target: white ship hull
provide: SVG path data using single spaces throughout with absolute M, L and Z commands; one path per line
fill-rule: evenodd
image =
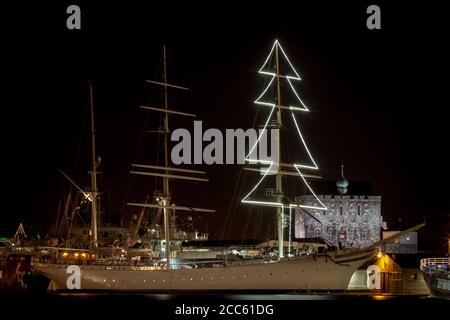
M 80 290 L 117 290 L 172 291 L 246 290 L 346 290 L 351 277 L 355 270 L 360 266 L 372 255 L 364 252 L 334 258 L 322 256 L 304 256 L 272 262 L 254 264 L 242 264 L 233 266 L 187 269 L 163 270 L 151 270 L 147 267 L 133 266 L 106 266 L 80 265 L 81 275 L 81 281 Z M 34 263 L 33 267 L 52 281 L 55 290 L 68 290 L 67 281 L 70 275 L 66 273 L 67 265 L 59 264 Z

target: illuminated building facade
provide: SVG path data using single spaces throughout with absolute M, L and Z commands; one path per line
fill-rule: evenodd
M 294 234 L 296 239 L 307 238 L 322 238 L 335 245 L 342 247 L 349 247 L 360 248 L 371 244 L 381 239 L 381 232 L 386 226 L 381 215 L 381 196 L 373 195 L 369 182 L 360 182 L 344 183 L 342 179 L 336 183 L 332 182 L 324 182 L 314 183 L 313 189 L 317 191 L 318 197 L 327 208 L 327 211 L 295 209 L 294 222 Z M 317 206 L 317 201 L 313 195 L 307 194 L 296 198 L 296 200 L 306 205 Z

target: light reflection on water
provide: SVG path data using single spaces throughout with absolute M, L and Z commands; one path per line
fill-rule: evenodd
M 216 299 L 214 298 L 229 300 L 263 300 L 272 301 L 295 300 L 313 301 L 336 300 L 373 300 L 377 301 L 396 300 L 434 299 L 430 296 L 424 295 L 408 295 L 358 294 L 261 294 L 255 293 L 217 294 L 219 293 L 211 294 L 206 293 L 200 294 L 180 294 L 158 293 L 120 292 L 103 292 L 99 293 L 81 292 L 75 293 L 69 292 L 67 293 L 51 293 L 51 295 L 59 296 L 70 299 L 73 298 L 83 300 L 87 300 L 100 297 L 110 297 L 131 296 L 151 299 L 152 300 L 161 300 L 165 301 L 170 300 L 177 300 L 177 299 L 201 297 Z

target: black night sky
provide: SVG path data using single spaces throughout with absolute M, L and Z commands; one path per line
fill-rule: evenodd
M 450 227 L 450 176 L 449 172 L 447 100 L 442 97 L 447 92 L 444 67 L 446 37 L 438 8 L 379 2 L 382 13 L 382 30 L 366 29 L 366 9 L 369 3 L 305 5 L 301 2 L 276 2 L 263 4 L 256 2 L 244 8 L 241 3 L 226 2 L 194 5 L 170 3 L 163 5 L 151 2 L 146 6 L 126 2 L 96 6 L 81 1 L 82 27 L 80 31 L 66 29 L 66 6 L 73 3 L 42 4 L 13 9 L 4 39 L 3 76 L 12 88 L 4 93 L 2 110 L 3 182 L 4 190 L 0 232 L 13 232 L 19 223 L 47 228 L 54 223 L 61 194 L 69 186 L 57 169 L 67 171 L 80 185 L 88 185 L 89 156 L 88 79 L 93 80 L 97 128 L 97 152 L 102 158 L 101 186 L 107 201 L 106 211 L 111 217 L 130 216 L 139 210 L 125 206 L 127 201 L 144 201 L 147 192 L 153 193 L 154 180 L 129 175 L 130 164 L 156 162 L 157 137 L 142 132 L 156 128 L 160 114 L 142 111 L 138 105 L 160 105 L 160 92 L 143 81 L 160 77 L 162 44 L 167 46 L 169 81 L 192 89 L 187 93 L 174 93 L 170 103 L 176 109 L 197 114 L 204 128 L 250 128 L 257 108 L 252 103 L 264 87 L 264 79 L 257 73 L 275 38 L 279 39 L 303 80 L 296 87 L 312 111 L 304 120 L 303 131 L 325 180 L 336 180 L 339 174 L 340 148 L 344 148 L 346 177 L 351 181 L 370 180 L 375 194 L 382 196 L 382 214 L 389 226 L 401 219 L 404 227 L 422 222 L 426 217 L 427 225 L 419 234 L 420 246 L 433 250 L 443 250 Z M 238 205 L 239 194 L 233 195 L 240 169 L 236 164 L 192 167 L 207 171 L 211 183 L 192 188 L 181 182 L 174 189 L 174 196 L 197 205 L 216 208 L 216 216 L 205 219 L 212 239 L 265 237 L 273 219 L 268 213 Z M 192 120 L 180 121 L 174 118 L 170 126 L 192 128 Z M 197 222 L 202 232 L 206 223 Z

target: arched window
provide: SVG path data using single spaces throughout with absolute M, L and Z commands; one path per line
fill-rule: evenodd
M 321 236 L 321 229 L 319 228 L 315 228 L 314 231 L 314 237 L 316 238 L 320 238 Z
M 356 221 L 356 217 L 355 212 L 350 212 L 350 222 L 355 222 Z
M 361 213 L 361 206 L 362 205 L 358 204 L 357 209 L 358 215 L 362 214 Z
M 368 218 L 369 216 L 367 212 L 364 212 L 363 215 L 363 222 L 368 222 Z
M 356 232 L 355 228 L 350 228 L 348 232 L 348 238 L 351 242 L 352 241 L 356 240 Z
M 363 228 L 361 231 L 361 240 L 368 240 L 369 238 L 369 233 L 367 228 Z
M 333 227 L 329 227 L 327 230 L 327 239 L 330 240 L 335 240 L 335 229 Z
M 340 211 L 339 210 L 341 216 L 342 214 L 343 216 L 343 207 L 341 204 L 339 209 Z
M 339 236 L 339 240 L 344 240 L 344 242 L 347 238 L 347 233 L 344 227 L 341 227 L 341 229 L 338 236 Z
M 317 223 L 321 223 L 321 221 L 322 221 L 320 212 L 315 212 L 314 214 L 315 220 L 314 218 L 314 223 L 319 224 Z

